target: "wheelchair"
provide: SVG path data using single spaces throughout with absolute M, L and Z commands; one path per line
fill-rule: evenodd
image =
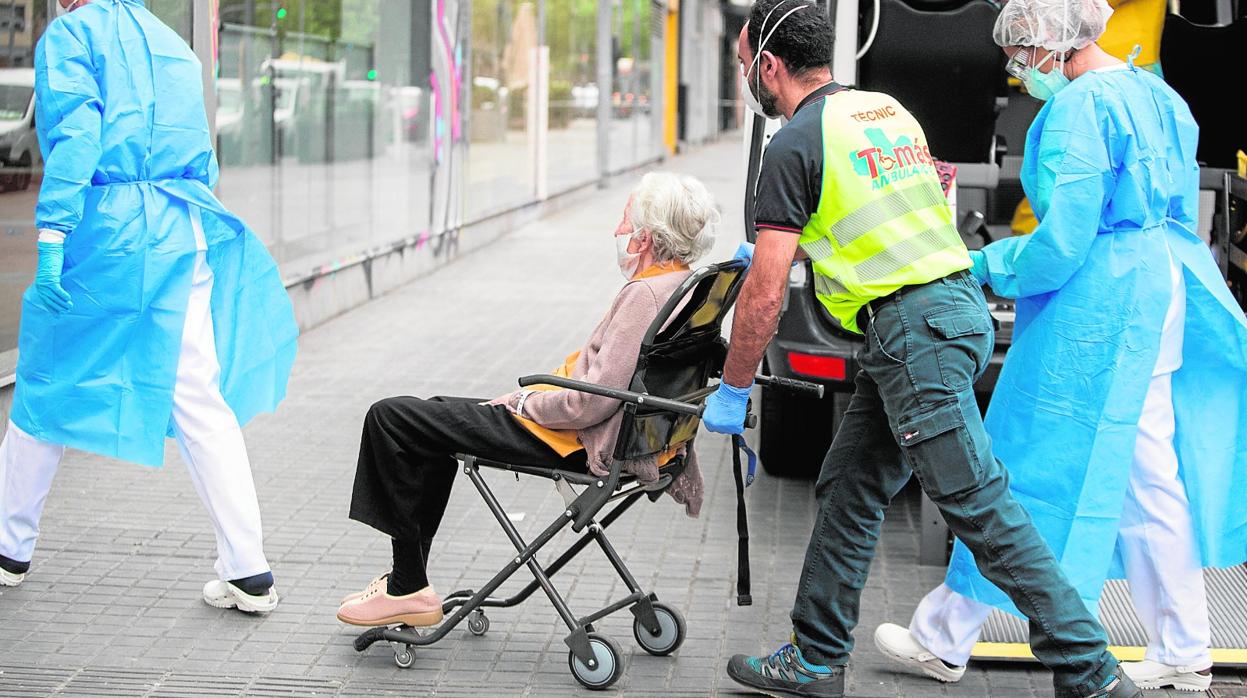
M 623 416 L 609 474 L 605 477 L 556 469 L 496 462 L 464 452 L 455 456 L 515 548 L 516 556 L 479 590 L 459 590 L 444 598 L 442 624 L 424 633 L 407 625 L 371 628 L 357 637 L 354 646 L 360 653 L 379 641 L 391 644 L 397 666 L 409 669 L 415 662 L 415 648 L 435 644 L 466 619 L 468 632 L 479 637 L 487 633 L 491 624 L 485 609 L 517 607 L 540 589 L 545 593 L 568 630 L 568 668 L 578 683 L 591 690 L 607 689 L 623 675 L 623 653 L 613 639 L 594 630 L 594 622 L 626 608 L 633 614 L 633 635 L 639 646 L 650 655 L 665 656 L 677 651 L 685 637 L 685 622 L 680 612 L 642 589 L 606 536 L 604 530 L 644 497 L 656 502 L 687 465 L 681 454 L 660 469 L 659 480 L 644 484 L 620 470 L 622 461 L 658 455 L 691 446 L 697 434 L 704 399 L 716 388 L 710 381 L 720 375 L 727 345 L 721 337 L 722 322 L 736 299 L 747 267 L 738 259 L 697 269 L 660 310 L 644 337 L 629 391 L 548 375 L 521 377 L 519 385 L 546 384 L 618 399 L 623 405 Z M 549 479 L 567 504 L 562 514 L 529 542 L 522 537 L 482 476 L 482 467 Z M 577 617 L 550 580 L 590 543 L 596 543 L 630 592 L 627 596 L 586 616 Z M 554 561 L 544 565 L 535 556 L 567 525 L 582 535 Z M 493 594 L 522 567 L 527 567 L 535 579 L 514 595 L 502 599 Z M 760 384 L 792 390 L 822 392 L 819 386 L 789 379 L 758 376 Z M 757 420 L 751 413 L 745 423 L 752 427 Z M 598 519 L 610 502 L 618 503 Z

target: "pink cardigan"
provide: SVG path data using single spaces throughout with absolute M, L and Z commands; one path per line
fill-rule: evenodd
M 619 389 L 628 389 L 644 335 L 661 308 L 690 274 L 686 269 L 633 280 L 623 286 L 608 312 L 585 343 L 573 367 L 570 378 Z M 595 475 L 604 476 L 609 472 L 613 450 L 622 420 L 621 403 L 613 399 L 570 390 L 532 392 L 523 404 L 524 416 L 547 428 L 576 431 L 578 439 L 585 449 L 589 468 Z M 684 505 L 689 516 L 698 516 L 704 495 L 704 483 L 691 447 L 685 455 L 686 469 L 666 491 Z M 654 482 L 659 476 L 655 457 L 623 462 L 623 470 L 644 482 Z M 515 404 L 512 393 L 492 400 L 493 404 Z

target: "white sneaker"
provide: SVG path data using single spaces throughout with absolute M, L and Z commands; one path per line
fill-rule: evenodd
M 938 681 L 951 683 L 959 681 L 964 675 L 966 666 L 954 667 L 949 665 L 929 651 L 914 638 L 907 628 L 894 624 L 886 623 L 877 627 L 874 636 L 875 645 L 887 657 Z
M 239 588 L 223 580 L 212 580 L 203 586 L 203 599 L 208 605 L 218 608 L 236 608 L 241 611 L 249 613 L 267 613 L 276 608 L 279 600 L 275 587 L 270 587 L 266 594 L 260 595 L 249 595 Z
M 1136 662 L 1122 662 L 1121 667 L 1140 689 L 1159 689 L 1170 687 L 1182 691 L 1207 691 L 1212 683 L 1212 674 L 1209 666 L 1173 666 L 1149 660 Z
M 25 573 L 11 573 L 0 567 L 0 586 L 11 587 L 15 587 L 19 585 L 23 582 L 26 575 Z

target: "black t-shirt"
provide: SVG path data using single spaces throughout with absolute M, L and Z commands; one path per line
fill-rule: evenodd
M 763 156 L 755 191 L 755 227 L 782 230 L 799 234 L 817 209 L 821 195 L 824 154 L 822 132 L 822 100 L 845 88 L 837 83 L 832 82 L 819 88 L 807 96 L 798 107 L 791 120 L 774 135 Z

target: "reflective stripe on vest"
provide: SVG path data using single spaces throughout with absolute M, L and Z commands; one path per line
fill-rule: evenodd
M 824 156 L 822 190 L 817 210 L 803 230 L 799 245 L 813 262 L 815 293 L 827 308 L 848 330 L 859 331 L 855 315 L 866 302 L 889 294 L 903 286 L 926 283 L 970 267 L 968 253 L 956 230 L 920 124 L 889 95 L 847 90 L 824 99 L 821 104 Z

